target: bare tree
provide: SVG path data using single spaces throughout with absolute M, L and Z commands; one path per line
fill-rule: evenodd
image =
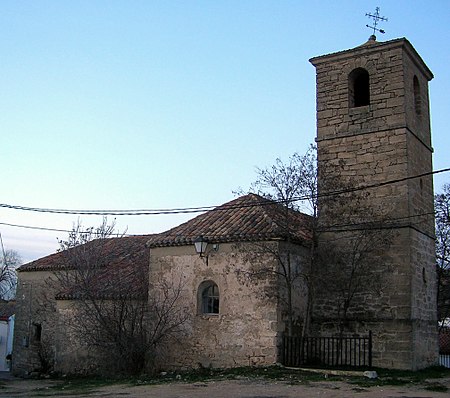
M 367 316 L 366 309 L 359 304 L 364 302 L 369 295 L 374 298 L 381 296 L 386 282 L 382 271 L 375 266 L 383 257 L 384 250 L 390 245 L 393 234 L 391 229 L 373 229 L 368 226 L 364 229 L 344 232 L 333 240 L 326 239 L 326 250 L 319 251 L 316 263 L 316 271 L 319 276 L 316 280 L 316 289 L 321 292 L 321 296 L 326 296 L 325 305 L 327 309 L 322 312 L 337 323 L 340 334 L 344 333 L 347 325 L 349 313 L 352 312 L 353 316 Z M 332 298 L 333 305 L 329 306 L 327 302 Z M 384 272 L 389 269 L 386 265 Z
M 299 313 L 300 296 L 308 297 L 305 285 L 306 274 L 302 266 L 308 261 L 309 249 L 293 231 L 292 234 L 281 235 L 277 238 L 260 241 L 237 244 L 244 256 L 248 266 L 236 269 L 236 273 L 240 282 L 248 285 L 257 284 L 261 286 L 260 297 L 272 302 L 275 300 L 282 305 L 283 311 L 286 321 L 286 330 L 289 335 L 293 335 L 304 323 L 304 313 Z M 310 219 L 295 213 L 288 216 L 293 226 L 300 217 L 302 225 L 309 225 Z M 265 204 L 265 208 L 280 206 L 276 204 L 270 205 Z M 268 213 L 273 215 L 276 211 Z M 286 215 L 282 215 L 285 220 Z M 276 217 L 271 216 L 272 220 Z
M 315 315 L 323 318 L 342 334 L 346 331 L 350 314 L 355 318 L 363 319 L 368 315 L 365 302 L 374 301 L 381 297 L 387 282 L 385 274 L 390 268 L 390 261 L 386 254 L 396 235 L 395 229 L 396 223 L 387 216 L 386 210 L 372 200 L 371 191 L 361 186 L 351 177 L 340 178 L 340 171 L 346 168 L 345 162 L 341 160 L 338 164 L 332 165 L 325 162 L 322 166 L 319 190 L 317 199 L 318 215 L 315 234 L 317 241 L 317 248 L 314 264 Z
M 0 300 L 9 300 L 14 299 L 17 285 L 17 274 L 16 269 L 22 262 L 21 258 L 17 252 L 13 250 L 5 250 L 4 248 L 2 239 L 0 234 L 1 251 L 0 272 Z
M 275 164 L 269 167 L 256 169 L 257 177 L 256 181 L 250 186 L 250 191 L 272 200 L 276 201 L 284 205 L 287 209 L 300 210 L 304 211 L 314 217 L 317 215 L 317 168 L 316 147 L 311 145 L 303 156 L 295 152 L 285 164 L 280 158 L 276 159 Z
M 307 152 L 302 156 L 297 153 L 293 154 L 286 163 L 280 159 L 276 159 L 275 164 L 269 167 L 257 169 L 257 178 L 249 190 L 275 202 L 272 207 L 282 207 L 281 213 L 282 217 L 278 217 L 281 235 L 284 240 L 284 244 L 269 242 L 252 243 L 250 251 L 257 253 L 268 255 L 276 262 L 274 267 L 272 262 L 267 266 L 253 266 L 245 272 L 241 270 L 241 276 L 245 275 L 246 283 L 260 283 L 264 280 L 267 284 L 264 294 L 268 299 L 275 298 L 281 301 L 286 309 L 287 331 L 288 335 L 293 335 L 295 324 L 301 323 L 301 333 L 304 334 L 309 325 L 312 296 L 311 271 L 315 254 L 314 235 L 317 212 L 317 185 L 316 148 L 311 145 Z M 306 256 L 299 251 L 297 238 L 299 225 L 312 232 L 312 243 Z M 297 318 L 294 301 L 294 293 L 302 290 L 306 298 L 306 307 L 299 322 Z M 300 208 L 307 211 L 312 217 L 307 218 L 299 212 Z
M 303 284 L 306 304 L 301 321 L 302 325 L 301 336 L 308 334 L 316 297 L 324 292 L 332 284 L 337 299 L 333 301 L 339 326 L 343 326 L 357 295 L 378 293 L 382 284 L 382 274 L 371 271 L 371 260 L 390 244 L 392 237 L 392 230 L 387 228 L 379 210 L 368 204 L 368 192 L 354 190 L 355 186 L 351 180 L 345 181 L 340 178 L 339 170 L 346 165 L 341 161 L 336 164 L 322 164 L 321 170 L 317 170 L 316 148 L 311 145 L 305 155 L 294 154 L 286 164 L 278 158 L 273 166 L 257 170 L 257 181 L 251 186 L 251 190 L 284 206 L 284 226 L 286 243 L 283 253 L 279 251 L 280 246 L 256 244 L 258 251 L 269 253 L 278 262 L 278 267 L 261 267 L 247 272 L 247 278 L 256 281 L 264 279 L 281 282 L 283 288 L 287 313 L 287 333 L 292 334 L 294 325 L 296 310 L 292 299 L 294 291 L 298 291 L 299 281 Z M 292 238 L 300 224 L 295 222 L 299 210 L 304 210 L 311 215 L 308 225 L 310 238 L 309 254 L 306 258 L 293 252 Z M 280 292 L 276 293 L 275 289 L 266 290 L 267 296 L 278 297 Z M 322 250 L 318 252 L 319 242 Z
M 103 362 L 102 370 L 135 374 L 150 369 L 157 362 L 155 357 L 162 354 L 166 341 L 182 332 L 182 327 L 186 317 L 186 311 L 181 307 L 179 299 L 183 286 L 181 280 L 173 280 L 152 281 L 152 288 L 149 293 L 148 269 L 149 265 L 149 251 L 146 247 L 146 236 L 136 241 L 137 237 L 124 237 L 115 233 L 114 223 L 109 225 L 105 219 L 100 227 L 84 229 L 79 223 L 74 227 L 67 240 L 60 240 L 61 251 L 64 259 L 62 267 L 54 273 L 59 292 L 56 299 L 71 300 L 71 314 L 65 318 L 65 326 L 69 328 L 78 339 L 96 350 L 99 360 Z
M 450 184 L 445 184 L 441 193 L 435 195 L 435 215 L 436 237 L 436 250 L 438 289 L 438 316 L 440 329 L 444 327 L 448 322 L 448 318 L 450 318 Z

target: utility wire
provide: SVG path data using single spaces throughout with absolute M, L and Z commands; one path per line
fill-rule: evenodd
M 36 230 L 45 231 L 70 233 L 74 231 L 72 230 L 65 229 L 61 229 L 46 227 L 32 226 L 28 225 L 16 224 L 1 222 L 0 221 L 0 225 L 2 225 L 17 228 Z M 152 235 L 150 234 L 129 234 L 123 233 L 125 234 L 120 234 L 120 236 L 133 236 L 148 235 Z
M 0 222 L 0 225 L 25 229 L 41 230 L 45 231 L 62 232 L 68 232 L 66 233 L 72 232 L 71 230 L 59 229 L 47 227 L 30 226 L 26 225 L 15 224 Z
M 72 215 L 87 215 L 120 216 L 153 215 L 186 214 L 199 213 L 214 209 L 220 210 L 215 206 L 210 206 L 164 209 L 152 209 L 120 210 L 86 210 L 58 209 L 31 207 L 16 205 L 4 204 L 0 204 L 0 208 L 45 213 Z M 374 188 L 418 178 L 450 171 L 450 167 L 417 175 L 366 185 L 328 192 L 323 194 L 319 194 L 318 197 L 327 197 Z M 230 205 L 220 206 L 224 210 L 257 206 L 262 204 L 249 203 L 249 204 Z M 293 198 L 289 201 L 294 202 L 310 199 L 312 198 L 306 195 Z M 285 201 L 279 200 L 275 200 L 270 203 L 284 203 Z
M 376 224 L 388 223 L 390 229 L 392 223 L 399 221 L 404 221 L 415 218 L 427 216 L 434 216 L 435 212 L 425 212 L 427 213 L 422 213 L 406 216 L 394 218 L 387 218 L 383 220 L 377 220 L 352 223 L 336 224 L 327 225 L 324 230 L 328 231 L 333 230 L 338 228 L 357 227 L 372 226 Z M 8 223 L 0 222 L 0 226 L 1 225 L 19 228 L 26 229 L 38 230 L 54 232 L 64 232 L 69 233 L 74 231 L 72 230 L 61 229 L 46 227 L 42 227 Z M 122 234 L 125 236 L 147 235 L 149 234 Z
M 49 213 L 79 215 L 115 215 L 119 216 L 134 215 L 152 215 L 179 214 L 198 213 L 214 209 L 219 210 L 225 210 L 265 205 L 262 203 L 250 203 L 244 204 L 223 206 L 219 209 L 215 206 L 210 206 L 183 208 L 151 210 L 146 209 L 136 210 L 79 210 L 57 209 L 34 208 L 22 206 L 0 204 L 0 207 L 18 210 L 35 211 L 45 213 Z M 450 171 L 450 167 L 414 176 L 406 177 L 399 179 L 391 180 L 374 184 L 334 191 L 319 195 L 321 197 L 328 197 L 383 186 L 421 177 Z M 18 228 L 56 232 L 70 233 L 71 230 L 46 227 L 33 226 L 0 222 L 0 225 L 8 226 Z M 403 217 L 386 219 L 386 222 L 393 222 L 418 217 L 434 215 L 434 213 L 422 213 Z M 370 221 L 362 223 L 342 224 L 336 224 L 327 227 L 336 228 L 362 226 L 374 223 Z M 293 202 L 310 199 L 307 195 L 302 197 L 295 197 L 290 200 Z M 280 203 L 284 201 L 275 201 L 267 202 L 267 204 Z

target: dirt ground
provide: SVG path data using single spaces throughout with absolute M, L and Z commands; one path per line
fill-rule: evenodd
M 178 382 L 168 384 L 132 386 L 128 385 L 114 385 L 89 388 L 82 391 L 70 390 L 55 390 L 54 386 L 62 382 L 50 380 L 35 380 L 14 378 L 8 375 L 0 375 L 0 397 L 10 398 L 19 397 L 88 397 L 161 398 L 201 398 L 205 397 L 229 398 L 266 398 L 319 397 L 342 398 L 346 397 L 383 398 L 442 398 L 450 396 L 449 392 L 438 392 L 426 390 L 424 386 L 383 386 L 361 387 L 345 382 L 330 379 L 302 384 L 290 384 L 286 382 L 279 382 L 263 380 L 236 380 L 200 382 L 190 384 Z M 450 378 L 436 380 L 440 385 L 450 388 Z

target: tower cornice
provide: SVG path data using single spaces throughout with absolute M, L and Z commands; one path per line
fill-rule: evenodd
M 389 50 L 397 48 L 403 48 L 404 50 L 414 62 L 428 80 L 429 81 L 433 79 L 433 74 L 412 45 L 406 38 L 399 38 L 384 42 L 378 42 L 370 39 L 365 43 L 354 48 L 337 52 L 311 58 L 309 61 L 316 67 L 324 63 L 328 63 L 336 61 L 341 61 L 350 58 L 354 58 L 360 54 L 366 56 L 381 50 Z

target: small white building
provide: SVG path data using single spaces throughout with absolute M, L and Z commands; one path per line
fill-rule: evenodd
M 11 364 L 13 344 L 14 321 L 15 319 L 15 301 L 1 301 L 0 304 L 0 371 L 11 371 Z

